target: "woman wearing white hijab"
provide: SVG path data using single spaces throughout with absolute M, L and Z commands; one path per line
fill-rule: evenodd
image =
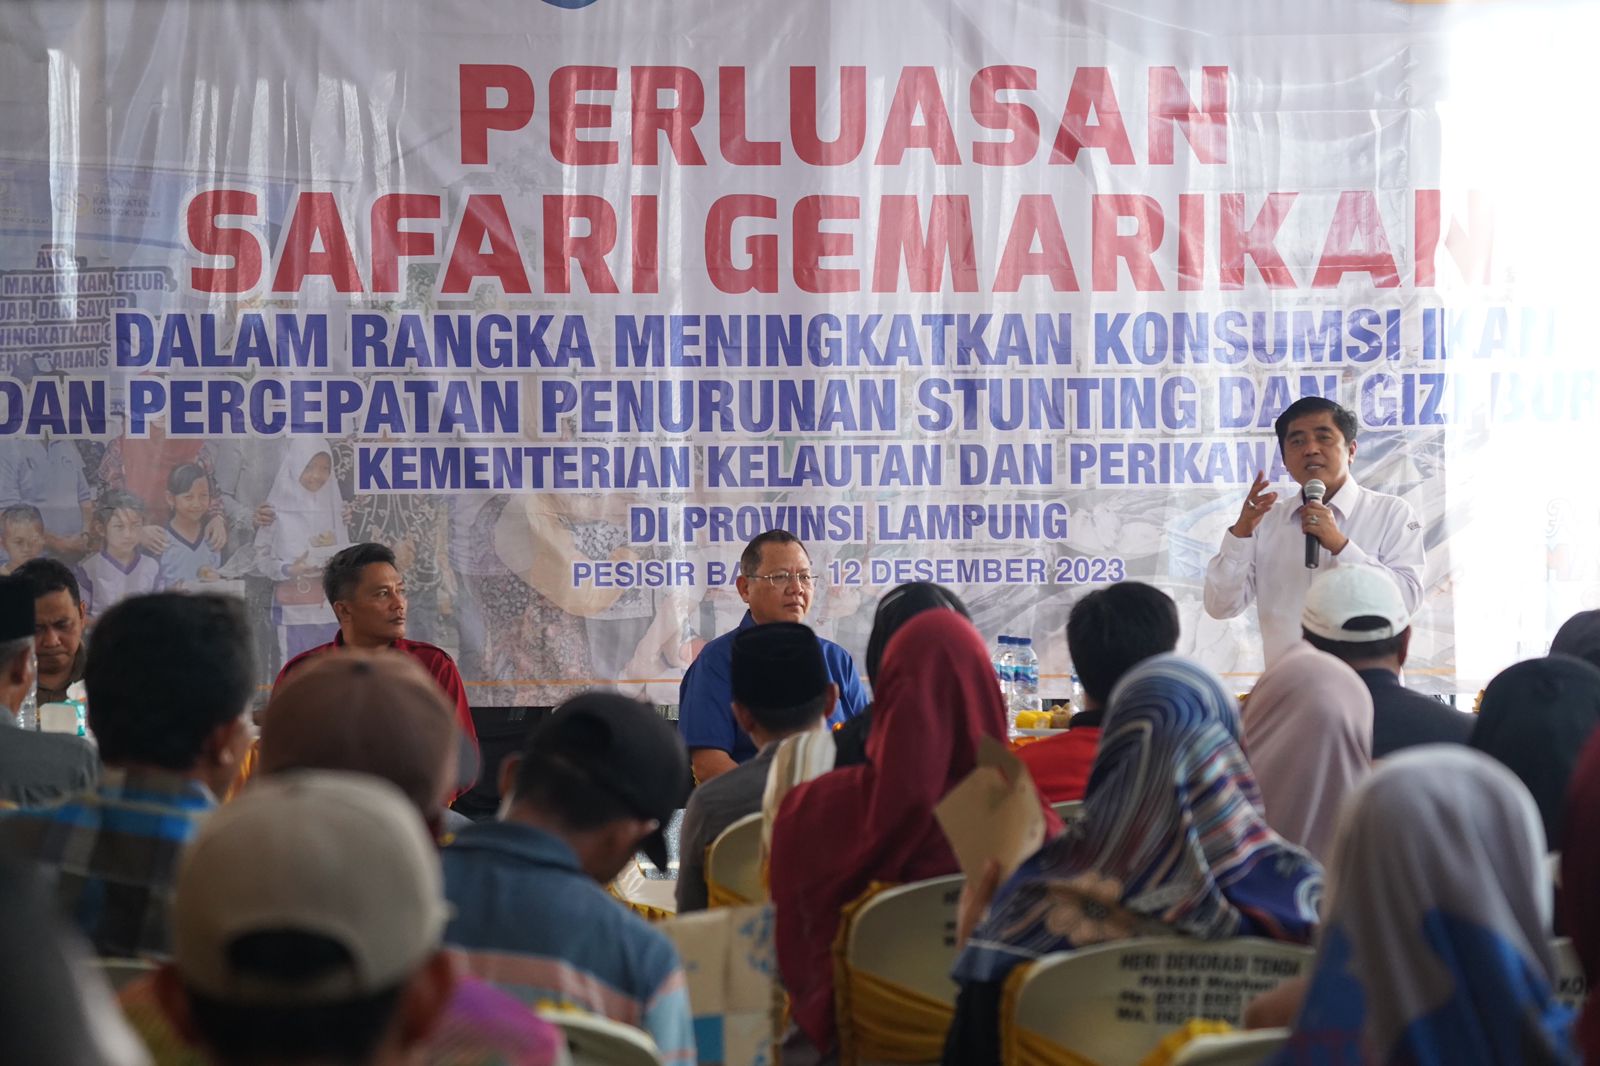
M 1385 760 L 1350 800 L 1341 819 L 1328 874 L 1325 919 L 1310 984 L 1288 1044 L 1268 1062 L 1434 1066 L 1573 1063 L 1570 1013 L 1552 999 L 1551 887 L 1540 815 L 1531 795 L 1510 771 L 1478 752 L 1454 744 L 1413 748 Z
M 1328 861 L 1337 817 L 1344 800 L 1370 773 L 1374 709 L 1369 689 L 1351 666 L 1303 642 L 1292 647 L 1264 673 L 1243 707 L 1244 748 L 1265 804 L 1265 820 L 1280 836 L 1303 847 L 1324 864 Z
M 321 568 L 329 557 L 350 542 L 344 518 L 344 504 L 333 476 L 332 448 L 321 438 L 293 438 L 290 443 L 265 502 L 272 507 L 276 519 L 258 531 L 257 542 L 262 572 L 276 581 L 274 614 L 279 626 L 280 648 L 285 660 L 333 638 L 338 625 L 321 589 Z

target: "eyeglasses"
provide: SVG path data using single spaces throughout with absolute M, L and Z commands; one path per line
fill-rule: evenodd
M 768 582 L 774 588 L 786 587 L 792 582 L 798 583 L 802 588 L 810 588 L 819 583 L 819 576 L 811 572 L 796 572 L 780 571 L 775 573 L 764 575 L 751 575 L 747 580 Z

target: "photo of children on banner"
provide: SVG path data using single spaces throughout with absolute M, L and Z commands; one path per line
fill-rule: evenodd
M 94 621 L 118 602 L 128 597 L 156 591 L 161 568 L 156 559 L 140 550 L 145 520 L 145 506 L 140 498 L 125 490 L 111 489 L 102 494 L 95 507 L 93 529 L 101 544 L 100 550 L 88 556 L 79 564 L 81 593 L 90 621 Z

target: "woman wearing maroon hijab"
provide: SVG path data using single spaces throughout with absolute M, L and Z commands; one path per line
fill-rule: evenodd
M 983 640 L 970 622 L 954 611 L 937 610 L 914 617 L 890 640 L 875 687 L 874 716 L 866 746 L 867 763 L 834 771 L 795 788 L 784 800 L 774 826 L 770 879 L 775 910 L 777 960 L 797 1024 L 819 1051 L 827 1053 L 835 1044 L 832 946 L 838 931 L 841 909 L 862 895 L 872 882 L 907 883 L 958 872 L 957 861 L 934 816 L 934 806 L 975 767 L 979 737 L 986 735 L 1005 741 L 1005 708 Z M 1046 806 L 1051 833 L 1060 825 Z

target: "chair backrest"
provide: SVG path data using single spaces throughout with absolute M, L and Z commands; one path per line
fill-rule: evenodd
M 739 819 L 717 836 L 708 850 L 705 869 L 709 892 L 714 902 L 728 897 L 738 903 L 759 902 L 767 897 L 761 874 L 761 839 L 762 815 L 758 812 Z
M 837 985 L 840 1009 L 840 1062 L 845 1066 L 884 1063 L 938 1063 L 953 1013 L 957 987 L 949 976 L 957 951 L 955 936 L 957 908 L 964 879 L 960 874 L 885 889 L 864 902 L 850 919 L 845 945 L 846 976 Z
M 1127 940 L 1044 957 L 1029 972 L 1017 994 L 1014 1016 L 1006 1021 L 1086 1059 L 1109 1066 L 1141 1061 L 1167 1034 L 1194 1019 L 1215 1019 L 1239 1026 L 1247 1000 L 1287 980 L 1310 972 L 1312 949 L 1253 937 L 1211 942 L 1170 936 Z
M 1262 1030 L 1198 1036 L 1183 1047 L 1174 1058 L 1171 1066 L 1257 1066 L 1286 1043 L 1291 1030 L 1279 1028 Z
M 1576 1009 L 1581 1007 L 1587 995 L 1587 981 L 1582 965 L 1572 941 L 1567 938 L 1556 938 L 1550 943 L 1555 956 L 1556 966 L 1554 995 L 1557 1000 L 1567 1006 Z
M 95 964 L 115 992 L 119 991 L 129 984 L 153 972 L 157 968 L 156 964 L 142 959 L 132 958 L 97 958 Z
M 653 1041 L 642 1031 L 606 1018 L 575 1011 L 553 1010 L 539 1013 L 541 1017 L 561 1028 L 567 1042 L 571 1066 L 661 1066 L 661 1060 Z
M 955 940 L 956 912 L 964 877 L 958 874 L 900 886 L 880 892 L 864 905 L 851 923 L 846 946 L 846 960 L 852 968 L 877 975 L 954 1006 L 957 987 L 948 975 L 957 954 Z
M 1051 804 L 1053 810 L 1065 825 L 1070 825 L 1083 817 L 1084 811 L 1083 801 L 1068 801 Z

